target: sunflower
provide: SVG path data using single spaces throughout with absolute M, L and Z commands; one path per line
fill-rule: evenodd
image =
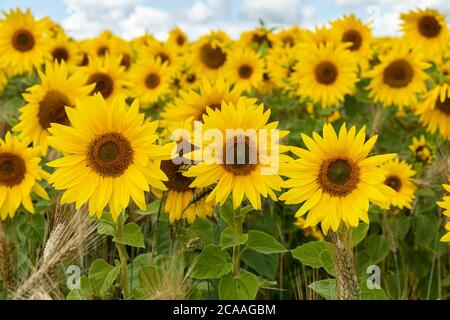
M 207 113 L 207 107 L 214 109 L 220 109 L 222 102 L 237 104 L 240 97 L 241 93 L 237 88 L 232 88 L 230 84 L 225 81 L 223 77 L 219 77 L 216 81 L 211 81 L 207 79 L 203 79 L 198 91 L 191 90 L 189 91 L 180 91 L 179 98 L 174 99 L 173 103 L 169 104 L 162 113 L 161 116 L 166 126 L 173 129 L 182 127 L 187 119 L 202 121 L 203 115 Z
M 47 141 L 48 135 L 48 129 L 52 123 L 69 124 L 65 108 L 74 106 L 77 99 L 88 95 L 93 87 L 84 85 L 87 78 L 83 73 L 79 72 L 70 75 L 64 62 L 59 63 L 46 63 L 45 73 L 38 71 L 41 83 L 30 88 L 23 95 L 26 105 L 20 109 L 19 123 L 12 130 L 20 132 L 19 137 L 27 143 L 33 142 L 33 146 L 40 147 L 43 155 L 47 154 L 48 145 Z
M 55 39 L 51 41 L 50 48 L 49 46 L 52 61 L 56 60 L 59 64 L 62 60 L 69 66 L 78 66 L 82 62 L 83 56 L 81 52 L 79 51 L 76 43 L 68 38 L 65 34 L 59 34 Z
M 437 202 L 438 206 L 444 209 L 443 214 L 448 217 L 450 217 L 450 196 L 446 195 L 448 196 L 444 196 L 441 202 Z M 446 242 L 450 242 L 450 221 L 446 223 L 445 228 L 447 232 L 441 239 L 441 241 Z M 443 187 L 446 191 L 450 193 L 450 185 L 444 184 Z
M 101 35 L 95 38 L 85 41 L 85 47 L 88 55 L 95 57 L 103 57 L 107 54 L 114 55 L 113 53 L 115 48 L 114 38 L 107 32 L 103 32 Z
M 281 178 L 278 173 L 277 162 L 285 161 L 280 154 L 274 154 L 278 148 L 280 152 L 285 151 L 277 139 L 271 139 L 273 130 L 277 130 L 277 122 L 267 123 L 270 115 L 270 110 L 263 111 L 263 104 L 258 105 L 252 100 L 242 96 L 236 105 L 223 102 L 220 109 L 207 108 L 207 114 L 203 116 L 204 125 L 202 127 L 203 132 L 210 130 L 221 133 L 224 141 L 219 142 L 205 136 L 203 140 L 203 146 L 210 146 L 213 140 L 216 153 L 209 154 L 209 148 L 204 148 L 191 152 L 195 159 L 203 159 L 204 161 L 189 168 L 183 175 L 195 179 L 189 186 L 195 188 L 202 188 L 218 183 L 206 199 L 207 203 L 211 201 L 217 204 L 223 204 L 231 193 L 233 194 L 233 208 L 239 208 L 245 196 L 254 209 L 261 209 L 261 196 L 277 199 L 274 191 L 280 191 Z M 269 140 L 257 139 L 262 129 L 265 131 Z M 287 135 L 287 131 L 279 131 L 279 139 Z
M 273 48 L 286 48 L 293 47 L 301 41 L 302 32 L 303 30 L 298 26 L 295 25 L 290 28 L 286 29 L 282 29 L 277 32 L 271 37 L 273 45 Z
M 313 44 L 317 46 L 322 45 L 324 45 L 329 42 L 333 44 L 338 46 L 339 42 L 336 38 L 332 29 L 325 27 L 320 27 L 316 26 L 314 30 L 304 30 L 304 31 L 301 35 L 301 42 L 309 44 Z
M 169 66 L 176 67 L 179 65 L 179 58 L 176 51 L 173 46 L 165 43 L 157 42 L 153 42 L 155 43 L 150 44 L 146 50 L 139 51 L 138 59 L 152 59 L 159 60 L 163 63 L 165 63 Z
M 302 230 L 305 236 L 307 236 L 311 237 L 320 241 L 324 241 L 324 236 L 321 230 L 314 226 L 305 227 L 306 220 L 305 219 L 301 217 L 297 217 L 295 223 L 294 223 L 298 228 Z
M 438 128 L 441 136 L 446 139 L 450 139 L 450 90 L 449 83 L 445 83 L 437 86 L 426 94 L 424 101 L 419 104 L 416 109 L 416 113 L 420 116 L 420 122 L 424 124 L 431 133 L 435 133 Z
M 416 188 L 415 184 L 411 181 L 411 177 L 415 175 L 416 171 L 412 170 L 412 166 L 404 161 L 400 161 L 398 158 L 384 163 L 381 167 L 385 172 L 385 178 L 384 183 L 395 191 L 395 194 L 390 195 L 386 195 L 386 199 L 385 203 L 380 203 L 381 207 L 388 208 L 392 205 L 401 209 L 406 208 L 411 209 L 411 204 L 414 199 L 414 195 Z
M 48 55 L 48 41 L 44 36 L 46 25 L 44 20 L 36 21 L 29 10 L 23 13 L 20 9 L 12 10 L 8 13 L 4 12 L 5 18 L 0 21 L 0 67 L 5 70 L 11 75 L 15 75 L 33 71 L 34 68 L 38 68 L 43 64 L 45 59 Z
M 104 98 L 110 101 L 117 96 L 124 93 L 125 79 L 125 69 L 121 65 L 122 56 L 110 56 L 108 53 L 103 57 L 90 56 L 88 66 L 84 69 L 87 76 L 87 84 L 95 84 L 95 86 L 91 93 L 92 94 L 97 93 L 101 93 Z
M 415 158 L 419 160 L 429 164 L 431 163 L 433 159 L 432 152 L 428 145 L 424 135 L 421 135 L 419 139 L 415 138 L 414 136 L 413 139 L 412 143 L 409 147 L 410 151 L 411 151 Z
M 268 74 L 277 87 L 282 89 L 286 92 L 289 92 L 296 88 L 293 83 L 291 78 L 294 73 L 296 65 L 300 59 L 298 58 L 299 50 L 297 46 L 296 47 L 280 48 L 274 48 L 270 50 L 266 58 Z
M 292 147 L 291 151 L 301 158 L 290 161 L 281 168 L 282 175 L 290 178 L 283 182 L 282 187 L 291 189 L 280 196 L 280 200 L 284 200 L 288 204 L 304 203 L 296 213 L 296 217 L 302 216 L 308 212 L 305 227 L 314 226 L 320 222 L 325 235 L 331 227 L 333 231 L 337 231 L 342 220 L 346 226 L 357 227 L 359 220 L 369 223 L 368 213 L 369 201 L 386 201 L 385 197 L 395 192 L 384 184 L 384 171 L 377 166 L 395 157 L 395 154 L 378 155 L 367 157 L 377 139 L 375 135 L 365 143 L 365 127 L 357 133 L 354 126 L 347 130 L 346 125 L 342 125 L 337 135 L 331 124 L 325 124 L 323 128 L 323 137 L 314 132 L 312 138 L 302 134 L 302 139 L 308 149 Z
M 425 81 L 428 79 L 428 75 L 423 71 L 430 66 L 422 60 L 420 55 L 414 51 L 403 45 L 397 45 L 387 54 L 380 57 L 381 62 L 371 70 L 366 72 L 366 76 L 370 79 L 370 83 L 367 88 L 370 90 L 369 97 L 385 106 L 396 105 L 400 108 L 413 105 L 417 102 L 417 95 L 427 90 Z
M 264 61 L 259 54 L 249 49 L 238 49 L 229 54 L 224 70 L 226 77 L 238 90 L 249 93 L 254 89 L 258 88 L 261 84 L 263 80 L 264 66 Z
M 172 45 L 172 47 L 176 48 L 180 50 L 186 48 L 189 42 L 188 39 L 187 35 L 179 28 L 174 28 L 170 30 L 169 34 L 168 43 Z
M 272 45 L 272 39 L 273 35 L 270 30 L 265 28 L 261 27 L 256 29 L 248 31 L 242 32 L 239 40 L 239 44 L 240 44 L 247 48 L 252 49 L 257 49 L 262 46 L 266 46 L 271 49 Z
M 337 105 L 344 100 L 345 95 L 353 93 L 355 89 L 355 84 L 357 80 L 357 66 L 350 52 L 343 46 L 336 46 L 328 41 L 325 45 L 321 44 L 311 47 L 304 47 L 299 53 L 299 61 L 296 65 L 294 74 L 292 76 L 292 82 L 298 86 L 297 93 L 302 97 L 306 97 L 325 108 Z
M 129 88 L 131 96 L 139 98 L 142 103 L 141 108 L 149 107 L 152 104 L 164 98 L 170 91 L 170 82 L 172 75 L 172 70 L 168 67 L 167 62 L 162 63 L 160 59 L 141 59 L 134 65 L 132 67 L 129 73 L 127 84 Z
M 0 138 L 0 216 L 2 220 L 6 219 L 8 215 L 12 218 L 21 203 L 28 212 L 34 213 L 34 210 L 31 198 L 32 191 L 42 198 L 48 200 L 48 196 L 44 188 L 38 182 L 43 179 L 47 179 L 49 175 L 39 166 L 41 160 L 39 157 L 39 150 L 35 148 L 27 148 L 27 144 L 15 137 L 11 136 L 9 131 L 4 140 Z
M 202 82 L 200 81 L 203 79 L 203 75 L 196 69 L 192 67 L 189 67 L 184 70 L 183 71 L 179 77 L 179 82 L 180 80 L 179 87 L 186 91 L 190 90 L 197 89 L 199 88 Z
M 8 82 L 8 78 L 6 74 L 1 69 L 0 72 L 0 95 L 2 94 Z
M 115 97 L 110 105 L 100 94 L 78 100 L 75 109 L 67 108 L 66 112 L 72 127 L 54 123 L 49 130 L 53 135 L 49 138 L 50 145 L 63 153 L 64 157 L 51 162 L 47 165 L 57 168 L 48 180 L 56 190 L 65 190 L 61 199 L 61 203 L 76 203 L 77 209 L 89 201 L 89 213 L 100 217 L 107 203 L 114 219 L 116 221 L 122 210 L 128 206 L 130 196 L 140 209 L 146 209 L 144 191 L 149 191 L 149 186 L 163 190 L 167 189 L 162 181 L 167 181 L 167 177 L 156 164 L 156 160 L 170 159 L 173 145 L 160 146 L 153 144 L 158 138 L 156 131 L 158 123 L 144 120 L 144 116 L 139 113 L 139 103 L 136 99 L 129 108 L 123 96 Z
M 431 59 L 440 58 L 442 54 L 446 51 L 448 44 L 448 40 L 449 34 L 447 25 L 445 19 L 445 15 L 439 13 L 438 11 L 430 9 L 419 9 L 417 10 L 401 14 L 400 16 L 403 21 L 402 28 L 405 40 L 415 47 L 414 49 L 424 54 L 426 58 Z
M 340 42 L 347 44 L 347 48 L 354 56 L 357 60 L 360 65 L 362 64 L 366 65 L 369 57 L 370 49 L 371 37 L 371 31 L 369 27 L 361 22 L 362 21 L 358 19 L 353 15 L 345 16 L 341 19 L 335 21 L 331 24 L 333 30 L 336 34 L 336 37 L 342 41 Z

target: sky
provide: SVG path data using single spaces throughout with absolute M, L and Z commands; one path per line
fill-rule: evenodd
M 396 0 L 239 0 L 46 0 L 0 0 L 0 10 L 6 10 L 17 7 L 24 9 L 30 8 L 35 16 L 40 18 L 47 16 L 63 26 L 70 36 L 79 39 L 98 36 L 105 28 L 111 30 L 117 35 L 130 39 L 147 32 L 162 40 L 166 38 L 169 30 L 177 26 L 183 29 L 193 40 L 213 29 L 223 29 L 236 39 L 242 31 L 257 27 L 261 18 L 269 27 L 281 28 L 295 24 L 311 29 L 316 25 L 322 25 L 343 15 L 353 13 L 365 22 L 371 23 L 375 35 L 395 35 L 399 33 L 399 13 L 418 8 L 434 8 L 447 15 L 447 22 L 450 11 L 450 0 L 418 0 L 414 1 Z

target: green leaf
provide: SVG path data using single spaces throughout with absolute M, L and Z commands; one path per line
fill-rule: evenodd
M 232 271 L 232 264 L 228 260 L 228 253 L 220 248 L 219 246 L 210 245 L 205 247 L 203 251 L 199 256 L 194 266 L 190 275 L 192 278 L 199 279 L 215 279 L 219 278 L 228 273 Z
M 428 245 L 435 239 L 437 230 L 439 230 L 439 225 L 440 221 L 436 216 L 427 214 L 417 216 L 412 219 L 412 228 L 415 238 L 416 242 L 424 246 Z
M 248 231 L 248 239 L 247 243 L 246 248 L 252 249 L 260 253 L 265 254 L 281 253 L 289 251 L 285 247 L 274 238 L 270 235 L 261 231 L 256 230 Z
M 248 239 L 248 235 L 247 234 L 243 234 L 238 237 L 235 234 L 232 228 L 230 227 L 226 227 L 228 228 L 225 228 L 221 235 L 220 243 L 223 250 L 224 249 L 229 248 L 235 246 L 242 245 L 246 243 Z
M 386 294 L 382 288 L 378 289 L 372 288 L 374 289 L 369 289 L 365 281 L 361 281 L 361 286 L 360 284 L 361 292 L 361 300 L 387 300 L 388 298 Z
M 258 282 L 256 276 L 246 271 L 242 271 L 238 276 L 234 277 L 229 275 L 224 276 L 220 281 L 219 286 L 219 298 L 222 300 L 254 300 L 258 292 L 259 288 Z
M 327 272 L 329 274 L 333 276 L 337 275 L 336 274 L 335 269 L 335 265 L 332 251 L 330 250 L 324 250 L 320 252 L 320 261 L 322 265 L 322 266 Z
M 115 225 L 105 221 L 101 221 L 98 226 L 98 232 L 99 234 L 108 235 L 114 237 L 116 237 L 116 229 Z
M 66 298 L 66 300 L 91 300 L 95 297 L 92 296 L 90 282 L 88 277 L 84 276 L 80 278 L 80 288 L 78 289 L 72 289 L 69 293 Z
M 309 286 L 312 290 L 327 300 L 336 300 L 336 283 L 335 279 L 323 279 L 325 280 L 321 280 L 311 283 Z
M 149 296 L 151 295 L 160 289 L 164 279 L 164 271 L 162 268 L 154 266 L 144 266 L 140 268 L 139 273 L 140 286 L 139 287 L 140 291 Z M 144 295 L 142 298 L 146 298 Z
M 387 239 L 382 236 L 376 234 L 372 234 L 369 236 L 368 243 L 368 253 L 371 264 L 376 264 L 380 262 L 386 258 L 389 253 L 389 244 Z
M 321 254 L 326 251 L 328 252 L 330 257 L 332 257 L 332 250 L 331 246 L 328 242 L 322 241 L 312 241 L 298 247 L 291 251 L 294 258 L 300 260 L 303 264 L 311 267 L 316 268 L 324 267 L 324 261 L 321 260 Z M 322 256 L 322 259 L 327 259 L 325 256 Z M 328 268 L 328 260 L 326 262 Z
M 253 250 L 245 250 L 241 256 L 241 260 L 251 268 L 259 275 L 272 279 L 276 276 L 279 265 L 279 260 L 280 256 L 277 254 L 272 254 L 268 255 L 259 253 Z
M 143 216 L 152 215 L 157 214 L 159 210 L 160 202 L 160 200 L 156 200 L 148 205 L 146 209 L 147 210 L 137 210 L 136 213 Z
M 369 228 L 369 224 L 367 224 L 363 222 L 361 222 L 357 227 L 352 229 L 351 232 L 351 246 L 354 247 L 356 246 L 365 238 Z
M 117 262 L 115 268 L 102 259 L 98 259 L 93 262 L 89 271 L 89 277 L 90 285 L 93 291 L 103 296 L 110 288 L 114 282 L 117 278 L 120 272 L 120 267 Z
M 144 238 L 140 227 L 136 224 L 134 223 L 130 223 L 124 226 L 123 235 L 122 237 L 114 237 L 113 241 L 120 244 L 128 245 L 134 247 L 145 248 L 144 242 Z

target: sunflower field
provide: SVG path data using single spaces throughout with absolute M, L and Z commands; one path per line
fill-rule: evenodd
M 375 37 L 370 26 L 351 14 L 311 30 L 297 26 L 284 29 L 269 29 L 264 23 L 234 39 L 222 30 L 213 30 L 194 40 L 179 28 L 172 29 L 164 42 L 147 33 L 127 41 L 106 30 L 94 39 L 74 40 L 50 18 L 36 19 L 30 10 L 12 9 L 1 14 L 0 27 L 0 300 L 285 300 L 450 300 L 450 36 L 445 15 L 433 9 L 419 9 L 402 13 L 399 37 Z

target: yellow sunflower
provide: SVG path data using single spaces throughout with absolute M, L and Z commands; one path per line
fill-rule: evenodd
M 437 86 L 426 94 L 424 101 L 419 104 L 416 109 L 416 113 L 420 116 L 420 122 L 426 126 L 429 132 L 434 133 L 439 128 L 439 134 L 445 139 L 450 140 L 450 90 L 449 83 L 444 83 Z
M 9 216 L 13 218 L 21 203 L 28 212 L 35 213 L 30 195 L 32 191 L 42 198 L 48 200 L 48 196 L 45 190 L 39 183 L 42 179 L 47 179 L 49 175 L 39 166 L 41 160 L 39 156 L 39 150 L 35 148 L 27 148 L 27 144 L 12 135 L 8 132 L 4 140 L 0 138 L 0 216 L 3 221 Z
M 333 30 L 336 34 L 336 37 L 343 43 L 347 44 L 347 48 L 354 56 L 357 60 L 359 64 L 366 64 L 369 57 L 370 49 L 371 37 L 371 31 L 369 27 L 363 23 L 353 15 L 349 15 L 335 21 L 331 24 Z
M 261 84 L 263 80 L 264 66 L 264 61 L 259 54 L 249 49 L 237 49 L 229 54 L 224 69 L 225 76 L 239 91 L 250 93 L 254 89 L 258 88 Z
M 369 97 L 385 106 L 396 105 L 400 108 L 411 106 L 417 103 L 417 95 L 427 90 L 425 81 L 430 77 L 423 71 L 430 66 L 421 57 L 418 53 L 403 45 L 397 45 L 387 54 L 380 57 L 381 63 L 376 66 L 371 70 L 366 72 L 366 76 L 370 79 L 370 83 L 367 88 L 370 90 Z
M 47 155 L 48 146 L 47 139 L 49 134 L 48 129 L 52 123 L 69 124 L 65 108 L 74 106 L 77 99 L 88 95 L 94 86 L 85 86 L 86 76 L 81 72 L 74 73 L 70 75 L 64 62 L 60 64 L 56 63 L 46 63 L 45 73 L 39 72 L 41 83 L 30 88 L 23 95 L 26 105 L 20 109 L 19 123 L 12 130 L 20 132 L 19 137 L 27 143 L 33 142 L 34 147 L 40 147 L 43 155 Z
M 207 113 L 206 111 L 207 107 L 214 109 L 220 109 L 222 102 L 237 104 L 240 97 L 241 93 L 237 88 L 232 88 L 230 84 L 225 81 L 223 77 L 219 77 L 216 81 L 211 81 L 205 78 L 202 82 L 198 92 L 193 90 L 189 91 L 180 91 L 179 98 L 175 98 L 173 102 L 167 106 L 161 115 L 165 126 L 174 129 L 183 127 L 184 124 L 187 119 L 202 121 L 203 115 Z
M 278 31 L 271 37 L 273 45 L 273 48 L 287 48 L 292 47 L 299 43 L 300 43 L 303 30 L 298 26 L 295 25 L 291 27 L 286 29 L 282 29 Z
M 302 97 L 306 97 L 325 108 L 337 105 L 343 101 L 346 94 L 350 94 L 354 92 L 357 79 L 357 66 L 351 53 L 342 46 L 336 46 L 328 41 L 325 45 L 321 44 L 311 47 L 303 47 L 299 54 L 299 61 L 296 65 L 294 74 L 292 76 L 292 82 L 298 85 L 297 94 Z
M 444 196 L 441 202 L 437 202 L 438 206 L 444 209 L 443 214 L 448 217 L 450 218 L 450 196 L 448 195 Z M 450 221 L 446 223 L 445 228 L 447 232 L 441 239 L 441 241 L 446 242 L 450 242 Z M 443 187 L 444 188 L 446 192 L 450 193 L 450 185 L 444 184 Z
M 312 138 L 302 134 L 302 139 L 308 149 L 292 147 L 291 151 L 301 158 L 289 162 L 282 167 L 281 173 L 290 179 L 283 182 L 282 187 L 291 189 L 280 196 L 280 200 L 284 200 L 288 204 L 294 204 L 303 203 L 296 213 L 297 217 L 302 216 L 308 212 L 305 227 L 314 226 L 320 222 L 325 235 L 330 228 L 337 232 L 342 220 L 346 226 L 356 227 L 360 220 L 369 223 L 368 210 L 370 201 L 386 201 L 386 195 L 394 194 L 393 190 L 384 184 L 384 171 L 377 166 L 395 157 L 395 154 L 368 156 L 378 137 L 374 136 L 365 142 L 365 127 L 358 132 L 354 126 L 347 130 L 346 125 L 342 125 L 337 135 L 331 124 L 325 124 L 323 128 L 323 137 L 314 132 Z
M 400 161 L 398 158 L 384 163 L 381 167 L 385 172 L 385 178 L 384 183 L 395 191 L 395 194 L 390 195 L 386 195 L 386 201 L 378 204 L 384 208 L 388 208 L 392 206 L 398 207 L 400 209 L 406 208 L 411 209 L 411 205 L 414 199 L 414 194 L 417 186 L 411 181 L 411 177 L 415 175 L 416 171 L 412 170 L 412 166 L 404 161 Z
M 289 92 L 296 88 L 291 79 L 294 73 L 296 65 L 299 60 L 299 50 L 297 46 L 296 47 L 280 48 L 274 48 L 270 50 L 266 58 L 268 74 L 277 87 L 280 88 L 286 92 Z
M 203 148 L 191 152 L 195 159 L 202 159 L 202 162 L 191 167 L 183 174 L 187 177 L 195 179 L 189 186 L 193 188 L 202 188 L 218 183 L 206 199 L 207 203 L 211 201 L 217 204 L 223 204 L 232 192 L 233 198 L 233 208 L 239 208 L 245 196 L 254 209 L 261 209 L 261 195 L 265 198 L 268 196 L 274 200 L 278 199 L 273 191 L 280 191 L 281 178 L 278 173 L 279 163 L 285 161 L 280 154 L 286 150 L 279 143 L 279 139 L 287 135 L 287 131 L 277 131 L 277 122 L 267 123 L 270 116 L 270 110 L 264 111 L 263 104 L 258 105 L 253 101 L 245 97 L 241 97 L 237 104 L 223 102 L 220 109 L 207 108 L 207 114 L 203 116 L 204 125 L 202 127 L 202 132 L 214 132 L 221 135 L 223 141 L 219 141 L 205 135 L 203 139 Z M 272 138 L 273 132 L 279 132 L 279 138 Z M 259 138 L 262 130 L 266 135 L 266 139 Z M 210 152 L 211 142 L 214 146 L 214 152 Z
M 108 53 L 103 57 L 90 56 L 88 66 L 84 69 L 87 76 L 87 84 L 95 84 L 95 86 L 91 93 L 92 94 L 97 93 L 101 93 L 106 100 L 112 101 L 113 98 L 124 93 L 124 89 L 126 81 L 125 76 L 125 71 L 124 67 L 120 65 L 122 58 L 121 56 L 110 56 Z
M 141 108 L 145 108 L 148 107 L 162 99 L 168 94 L 170 93 L 170 83 L 172 75 L 172 70 L 168 67 L 167 62 L 162 63 L 160 59 L 150 58 L 152 59 L 142 59 L 132 66 L 128 76 L 128 85 L 131 96 L 136 97 L 141 101 Z
M 421 135 L 419 139 L 415 137 L 413 137 L 413 139 L 412 143 L 409 147 L 410 151 L 411 151 L 415 158 L 426 163 L 431 163 L 433 159 L 432 152 L 428 145 L 424 135 Z
M 57 168 L 48 180 L 56 190 L 65 190 L 61 198 L 61 203 L 76 203 L 77 209 L 89 202 L 89 213 L 100 217 L 107 203 L 114 220 L 116 221 L 122 210 L 128 206 L 130 197 L 143 211 L 146 207 L 144 192 L 150 190 L 149 186 L 163 190 L 167 189 L 162 181 L 167 181 L 167 177 L 156 164 L 156 160 L 170 159 L 173 145 L 159 146 L 153 143 L 159 138 L 156 132 L 158 123 L 144 120 L 144 115 L 139 113 L 139 103 L 136 99 L 129 108 L 123 96 L 116 97 L 109 105 L 99 93 L 93 96 L 78 100 L 75 108 L 65 108 L 71 127 L 53 123 L 49 131 L 53 134 L 49 139 L 50 145 L 63 153 L 64 157 L 51 162 L 47 165 Z
M 8 78 L 6 74 L 1 69 L 0 72 L 0 95 L 2 94 L 8 82 Z
M 52 61 L 56 60 L 59 64 L 62 60 L 69 66 L 78 66 L 82 61 L 83 57 L 82 53 L 78 50 L 78 46 L 74 41 L 69 39 L 66 35 L 60 34 L 55 38 L 51 41 L 50 48 L 49 46 Z
M 405 40 L 418 51 L 422 53 L 426 58 L 431 59 L 440 58 L 442 54 L 446 51 L 448 45 L 449 31 L 445 19 L 445 15 L 439 13 L 438 11 L 430 9 L 420 9 L 401 14 L 400 16 L 403 21 L 402 28 Z
M 324 236 L 321 230 L 314 226 L 305 227 L 306 221 L 305 219 L 301 217 L 297 217 L 295 223 L 296 226 L 303 231 L 304 235 L 307 236 L 314 238 L 318 240 L 322 241 L 324 240 Z
M 103 32 L 100 36 L 85 41 L 85 47 L 88 55 L 95 57 L 104 57 L 106 54 L 113 55 L 115 43 L 113 37 L 107 32 Z
M 43 64 L 45 59 L 48 55 L 48 41 L 44 36 L 46 25 L 44 21 L 36 21 L 30 11 L 23 12 L 19 9 L 9 11 L 9 13 L 4 12 L 5 18 L 0 21 L 0 67 L 5 70 L 11 75 L 20 74 L 33 71 L 34 68 L 38 68 Z
M 174 28 L 170 30 L 169 34 L 168 43 L 173 47 L 179 49 L 177 50 L 185 49 L 189 43 L 187 35 L 179 28 Z
M 247 48 L 252 49 L 256 49 L 264 45 L 271 49 L 272 45 L 272 39 L 273 35 L 270 30 L 265 28 L 261 27 L 256 29 L 248 31 L 242 32 L 239 40 L 239 44 Z
M 320 27 L 316 26 L 314 30 L 304 30 L 304 31 L 301 35 L 301 42 L 309 44 L 313 44 L 317 46 L 322 45 L 324 45 L 329 42 L 333 44 L 333 45 L 337 45 L 339 44 L 339 40 L 335 37 L 333 30 L 324 26 Z

